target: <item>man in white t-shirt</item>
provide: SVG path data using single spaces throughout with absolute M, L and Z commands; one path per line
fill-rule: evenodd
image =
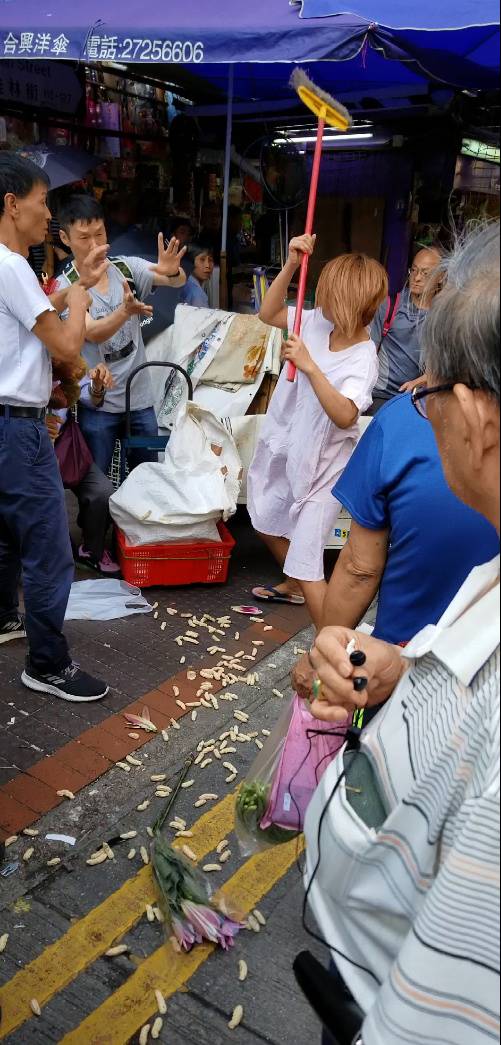
M 46 408 L 52 389 L 52 359 L 72 365 L 79 357 L 85 337 L 86 312 L 90 302 L 88 288 L 101 277 L 106 268 L 106 247 L 94 251 L 78 283 L 49 299 L 42 290 L 27 260 L 29 248 L 44 241 L 51 215 L 47 206 L 48 178 L 34 163 L 7 152 L 0 156 L 0 643 L 27 636 L 29 649 L 22 681 L 29 688 L 75 702 L 98 700 L 106 695 L 109 686 L 85 673 L 72 662 L 62 628 L 74 570 L 61 477 L 45 421 Z M 22 573 L 26 617 L 19 614 L 18 591 Z M 64 324 L 57 314 L 67 310 L 68 317 Z

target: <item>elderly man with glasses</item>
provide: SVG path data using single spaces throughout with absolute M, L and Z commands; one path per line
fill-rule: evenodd
M 336 723 L 355 707 L 387 703 L 359 738 L 354 736 L 325 774 L 308 812 L 306 826 L 308 898 L 348 991 L 361 1009 L 359 1032 L 342 1041 L 376 1045 L 399 1043 L 485 1045 L 499 1038 L 499 557 L 473 569 L 437 624 L 425 626 L 404 650 L 347 628 L 326 628 L 318 637 L 310 656 L 317 675 L 312 708 L 317 718 Z M 429 387 L 415 391 L 413 399 L 424 424 L 432 423 L 447 481 L 455 494 L 499 530 L 500 398 L 500 318 L 499 227 L 497 223 L 472 234 L 449 261 L 447 286 L 432 307 L 422 333 Z M 437 585 L 441 584 L 440 565 L 433 563 Z M 336 1021 L 329 1028 L 336 1042 Z
M 443 283 L 443 271 L 441 265 L 443 253 L 440 247 L 433 246 L 419 250 L 409 271 L 408 284 L 397 298 L 383 304 L 376 316 L 371 328 L 371 334 L 379 350 L 379 377 L 373 392 L 373 403 L 367 414 L 375 415 L 389 400 L 426 382 L 421 370 L 421 331 L 429 310 Z

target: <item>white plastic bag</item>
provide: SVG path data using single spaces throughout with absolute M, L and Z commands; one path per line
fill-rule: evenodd
M 148 613 L 152 611 L 152 607 L 142 595 L 140 589 L 118 579 L 97 579 L 77 582 L 72 583 L 65 620 L 91 620 L 106 621 L 125 617 L 139 613 Z
M 226 520 L 235 513 L 239 496 L 242 466 L 233 438 L 211 412 L 193 403 L 188 403 L 178 415 L 166 450 L 164 463 L 146 463 L 135 468 L 110 500 L 111 516 L 132 544 L 168 542 L 179 538 L 179 528 L 183 527 L 183 539 L 187 540 L 191 531 L 194 540 L 201 539 L 200 525 L 221 519 Z

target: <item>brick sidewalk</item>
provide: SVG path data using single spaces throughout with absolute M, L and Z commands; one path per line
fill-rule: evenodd
M 152 614 L 135 616 L 107 623 L 86 621 L 68 623 L 66 629 L 75 659 L 86 669 L 108 680 L 112 690 L 103 702 L 87 705 L 69 704 L 27 690 L 18 682 L 25 654 L 25 644 L 17 641 L 0 649 L 0 837 L 20 832 L 61 801 L 55 791 L 65 788 L 76 793 L 152 737 L 142 731 L 138 739 L 130 738 L 124 724 L 123 709 L 139 713 L 146 704 L 159 730 L 184 713 L 175 703 L 172 687 L 177 684 L 183 701 L 194 700 L 199 683 L 186 680 L 187 667 L 199 668 L 207 661 L 206 644 L 181 649 L 173 640 L 182 632 L 187 621 L 161 612 L 171 605 L 180 613 L 209 614 L 215 617 L 230 613 L 232 605 L 249 602 L 252 586 L 276 581 L 280 576 L 241 512 L 230 526 L 237 542 L 227 586 L 144 590 L 149 602 L 159 604 L 159 620 L 154 620 Z M 229 654 L 251 646 L 257 637 L 262 643 L 256 663 L 285 642 L 309 623 L 305 609 L 285 606 L 264 607 L 265 623 L 273 626 L 273 631 L 264 632 L 261 624 L 250 625 L 245 617 L 233 618 L 242 638 L 223 641 Z M 180 655 L 186 655 L 186 666 L 180 668 Z M 160 627 L 160 619 L 167 621 L 164 631 Z M 78 580 L 90 576 L 82 573 Z

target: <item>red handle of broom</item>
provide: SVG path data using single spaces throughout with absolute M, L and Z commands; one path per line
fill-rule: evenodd
M 321 161 L 322 156 L 323 138 L 325 127 L 325 120 L 320 118 L 318 122 L 317 137 L 313 161 L 305 233 L 312 236 L 313 231 Z M 301 330 L 302 315 L 306 293 L 307 280 L 309 261 L 309 255 L 303 254 L 301 266 L 294 327 L 294 334 L 299 335 Z M 297 370 L 293 363 L 288 362 L 287 369 L 287 381 L 295 382 Z

